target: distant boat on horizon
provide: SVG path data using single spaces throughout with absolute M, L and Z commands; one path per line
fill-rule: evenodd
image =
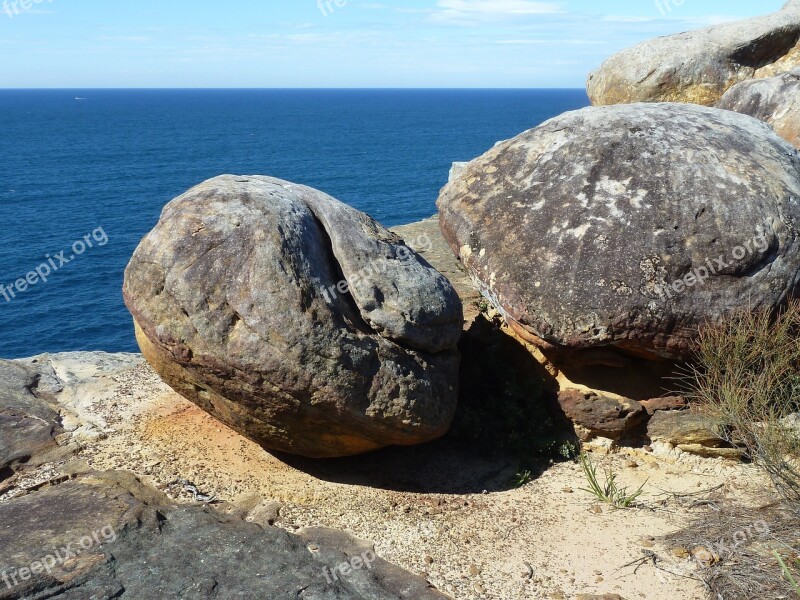
M 73 98 L 77 101 L 81 101 L 86 100 L 86 98 L 78 97 Z

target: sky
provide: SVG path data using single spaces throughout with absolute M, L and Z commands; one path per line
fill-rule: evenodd
M 649 38 L 779 10 L 786 0 L 409 0 L 403 1 L 347 0 L 0 0 L 0 88 L 243 88 L 436 87 L 499 88 L 583 87 L 587 74 L 614 52 Z

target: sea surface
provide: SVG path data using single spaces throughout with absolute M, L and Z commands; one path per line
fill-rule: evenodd
M 163 205 L 192 186 L 220 173 L 269 175 L 316 187 L 367 213 L 389 227 L 409 223 L 432 215 L 452 162 L 470 160 L 494 145 L 565 111 L 589 105 L 584 90 L 86 90 L 8 91 L 0 92 L 0 286 L 8 286 L 40 269 L 23 292 L 0 291 L 0 358 L 26 357 L 42 353 L 80 350 L 137 351 L 130 318 L 121 299 L 122 272 L 140 239 L 156 224 Z

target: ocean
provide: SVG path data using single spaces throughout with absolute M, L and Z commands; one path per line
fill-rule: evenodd
M 0 358 L 20 358 L 42 353 L 84 350 L 137 351 L 130 318 L 121 298 L 123 271 L 139 240 L 156 224 L 163 205 L 202 180 L 224 173 L 269 175 L 315 187 L 365 212 L 390 228 L 431 216 L 452 162 L 470 160 L 491 148 L 496 141 L 510 138 L 556 115 L 590 104 L 584 90 L 0 90 L 0 286 Z

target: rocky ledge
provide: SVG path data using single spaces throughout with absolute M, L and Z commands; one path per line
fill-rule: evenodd
M 467 380 L 476 398 L 465 396 L 454 427 L 463 431 L 478 400 L 491 408 L 481 414 L 478 427 L 488 435 L 485 444 L 463 443 L 457 434 L 421 447 L 387 449 L 367 456 L 321 462 L 271 453 L 219 422 L 166 386 L 141 355 L 93 353 L 46 355 L 19 361 L 0 361 L 0 546 L 7 550 L 0 559 L 0 598 L 229 598 L 234 597 L 384 599 L 445 598 L 430 585 L 459 600 L 618 595 L 631 599 L 644 592 L 650 600 L 697 597 L 696 582 L 685 577 L 666 580 L 656 570 L 621 580 L 610 576 L 656 537 L 674 531 L 674 510 L 639 513 L 634 520 L 627 511 L 607 511 L 577 489 L 585 485 L 580 469 L 572 461 L 552 466 L 534 483 L 520 487 L 518 461 L 500 448 L 523 425 L 512 388 L 519 386 L 521 398 L 530 391 L 511 377 L 508 366 L 521 359 L 518 342 L 476 310 L 464 356 L 475 356 L 470 346 L 486 343 L 507 371 L 490 371 L 488 357 L 468 362 Z M 687 494 L 724 483 L 735 496 L 759 480 L 750 467 L 730 461 L 698 460 L 665 442 L 653 440 L 652 449 L 624 449 L 607 457 L 626 485 L 637 487 L 649 479 L 648 490 L 668 489 Z M 705 433 L 687 425 L 680 439 L 670 423 L 657 434 L 678 443 L 702 443 Z M 681 408 L 675 399 L 647 409 Z M 437 225 L 431 221 L 408 226 L 421 232 Z
M 304 528 L 292 533 L 272 526 L 270 504 L 218 511 L 213 507 L 214 497 L 203 495 L 188 482 L 177 482 L 180 489 L 190 490 L 194 504 L 179 503 L 130 471 L 97 471 L 87 464 L 87 449 L 115 432 L 109 421 L 115 408 L 104 413 L 96 407 L 120 388 L 106 384 L 144 365 L 140 356 L 95 353 L 44 357 L 18 362 L 0 361 L 0 546 L 6 550 L 0 558 L 0 599 L 35 598 L 194 598 L 201 599 L 242 597 L 374 600 L 446 598 L 425 581 L 377 557 L 374 545 L 342 532 L 321 528 Z M 142 448 L 129 447 L 131 466 Z M 125 388 L 132 395 L 144 389 Z

